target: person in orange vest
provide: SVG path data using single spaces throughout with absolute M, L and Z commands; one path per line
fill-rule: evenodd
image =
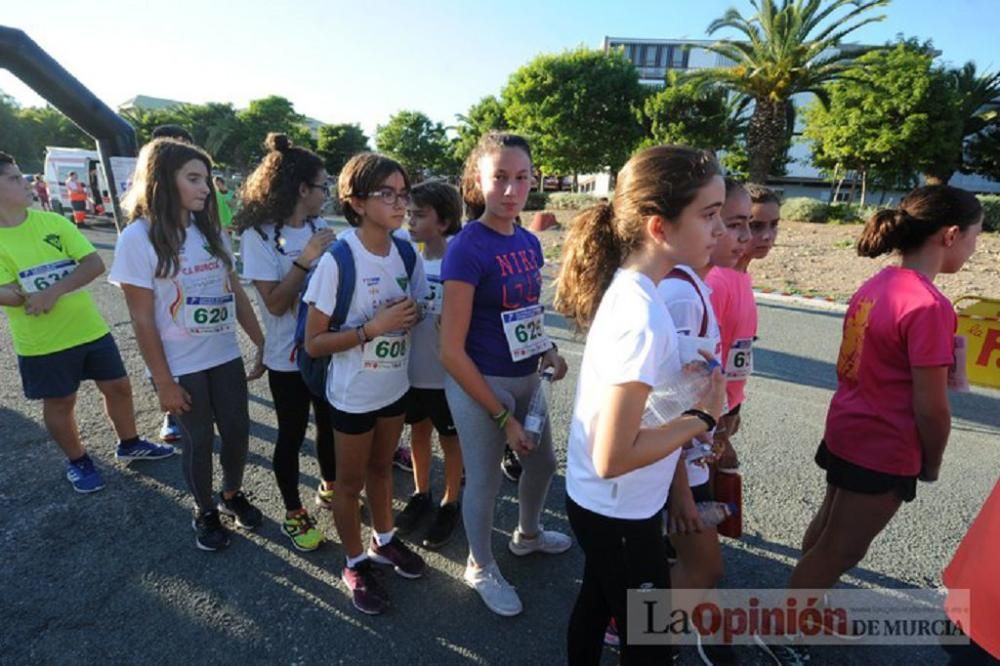
M 960 544 L 953 558 L 943 572 L 942 579 L 949 592 L 945 607 L 946 613 L 971 639 L 970 645 L 945 647 L 952 657 L 950 664 L 1000 664 L 1000 578 L 996 574 L 996 564 L 1000 556 L 1000 482 L 998 482 Z M 969 590 L 968 618 L 962 618 L 960 612 L 961 605 L 955 598 L 957 590 Z
M 80 181 L 76 172 L 69 172 L 65 183 L 73 212 L 73 220 L 77 226 L 85 225 L 87 206 L 87 200 L 86 187 Z

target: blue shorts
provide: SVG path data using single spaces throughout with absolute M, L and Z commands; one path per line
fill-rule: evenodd
M 97 340 L 51 354 L 36 356 L 18 356 L 18 364 L 25 396 L 30 399 L 64 398 L 76 393 L 83 380 L 106 381 L 114 380 L 128 376 L 112 334 L 108 333 Z

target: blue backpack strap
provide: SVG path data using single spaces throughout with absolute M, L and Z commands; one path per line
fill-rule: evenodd
M 416 251 L 411 243 L 392 235 L 391 238 L 397 249 L 403 261 L 408 278 L 412 279 L 415 268 L 417 258 Z
M 330 250 L 338 266 L 338 281 L 335 307 L 330 319 L 330 330 L 338 330 L 346 321 L 348 313 L 354 294 L 356 278 L 356 272 L 353 254 L 349 245 L 344 239 L 337 241 Z

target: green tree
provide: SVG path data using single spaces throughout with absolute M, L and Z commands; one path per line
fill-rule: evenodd
M 531 139 L 536 166 L 548 174 L 575 174 L 600 171 L 607 168 L 616 173 L 642 138 L 641 106 L 645 96 L 635 68 L 621 50 L 610 52 L 581 48 L 559 54 L 541 55 L 513 73 L 502 92 L 505 117 L 511 128 Z
M 368 137 L 364 133 L 358 124 L 334 124 L 321 126 L 318 133 L 317 152 L 324 160 L 327 172 L 332 175 L 338 174 L 349 159 L 354 155 L 369 149 Z
M 400 162 L 414 180 L 418 181 L 428 173 L 443 175 L 457 173 L 457 166 L 443 126 L 430 120 L 425 114 L 416 111 L 404 110 L 393 115 L 385 125 L 379 125 L 376 130 L 375 141 L 380 151 Z
M 708 35 L 727 29 L 737 32 L 743 38 L 739 41 L 724 39 L 705 48 L 735 63 L 729 67 L 706 68 L 692 73 L 690 79 L 702 84 L 720 84 L 754 101 L 746 135 L 750 180 L 764 183 L 777 158 L 788 148 L 788 117 L 793 95 L 806 92 L 814 93 L 822 100 L 826 99 L 825 85 L 843 77 L 854 61 L 866 49 L 841 47 L 842 39 L 864 25 L 883 20 L 885 15 L 861 17 L 875 8 L 887 5 L 890 0 L 751 0 L 755 13 L 747 18 L 732 8 L 708 26 Z M 845 13 L 835 16 L 838 11 L 847 8 Z
M 700 87 L 690 82 L 681 81 L 676 72 L 669 72 L 665 87 L 646 98 L 643 108 L 643 118 L 648 133 L 643 145 L 673 144 L 684 145 L 716 151 L 733 150 L 744 129 L 739 106 L 735 98 L 724 89 Z
M 933 66 L 934 51 L 929 43 L 923 44 L 911 40 L 898 43 L 890 49 L 874 51 L 859 57 L 849 76 L 828 86 L 828 106 L 815 102 L 806 109 L 804 136 L 811 141 L 814 164 L 826 170 L 843 169 L 859 172 L 865 185 L 870 177 L 884 187 L 906 187 L 915 183 L 916 175 L 953 158 L 955 146 L 961 145 L 962 124 L 957 111 L 957 98 L 948 81 L 948 74 Z
M 39 172 L 43 169 L 46 146 L 95 149 L 95 141 L 73 123 L 62 113 L 50 106 L 22 108 L 13 98 L 0 92 L 0 125 L 3 129 L 0 149 L 12 155 L 25 173 Z
M 1000 126 L 994 125 L 972 137 L 967 144 L 964 159 L 964 167 L 967 172 L 980 175 L 1000 182 Z
M 232 104 L 211 102 L 204 104 L 184 104 L 172 110 L 176 122 L 190 131 L 196 144 L 205 149 L 217 163 L 228 165 L 233 162 L 241 131 L 241 124 L 236 111 Z
M 471 107 L 465 115 L 457 114 L 456 118 L 460 123 L 456 126 L 457 138 L 453 144 L 453 153 L 457 162 L 462 164 L 475 147 L 482 135 L 491 130 L 504 130 L 508 127 L 502 103 L 495 96 L 491 95 L 483 98 Z
M 264 140 L 269 132 L 279 132 L 288 135 L 293 143 L 307 147 L 313 147 L 313 141 L 310 133 L 304 124 L 305 117 L 295 111 L 293 104 L 286 98 L 272 95 L 264 98 L 251 101 L 246 109 L 236 112 L 239 124 L 232 156 L 233 163 L 244 169 L 253 168 L 262 158 L 265 153 Z
M 947 79 L 956 98 L 957 113 L 962 126 L 960 139 L 954 144 L 952 152 L 943 156 L 939 163 L 931 165 L 925 172 L 926 181 L 931 184 L 943 184 L 949 181 L 955 170 L 960 170 L 964 173 L 977 172 L 977 167 L 983 164 L 982 159 L 988 156 L 988 150 L 984 153 L 983 148 L 991 144 L 990 135 L 983 139 L 978 138 L 980 134 L 1000 127 L 1000 72 L 978 75 L 974 63 L 968 62 L 961 68 L 948 71 Z M 973 161 L 966 163 L 967 143 L 970 151 L 969 158 Z M 992 170 L 986 166 L 987 173 Z

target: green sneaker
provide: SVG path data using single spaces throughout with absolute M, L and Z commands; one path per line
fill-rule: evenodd
M 303 510 L 294 515 L 285 517 L 282 525 L 283 531 L 291 540 L 297 550 L 306 552 L 315 550 L 325 541 L 322 533 L 316 526 L 315 521 Z

